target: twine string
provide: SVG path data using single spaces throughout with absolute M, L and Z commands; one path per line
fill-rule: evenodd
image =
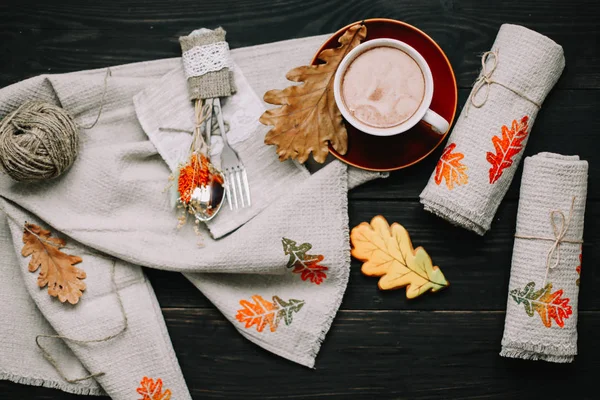
M 96 126 L 99 120 L 102 113 L 105 102 L 108 86 L 108 78 L 112 75 L 112 71 L 108 67 L 104 78 L 103 89 L 100 106 L 96 117 L 94 121 L 89 125 L 87 126 L 77 125 L 83 129 L 87 130 L 91 129 Z
M 573 197 L 568 216 L 567 218 L 561 210 L 552 210 L 550 213 L 550 222 L 553 231 L 554 237 L 549 237 L 515 234 L 514 237 L 521 239 L 551 241 L 553 242 L 547 253 L 546 262 L 546 268 L 543 286 L 545 286 L 547 281 L 548 275 L 550 270 L 555 268 L 560 264 L 561 256 L 561 243 L 582 244 L 584 240 L 571 239 L 565 238 L 573 216 L 574 208 L 576 197 Z
M 474 83 L 473 89 L 468 100 L 465 112 L 467 117 L 471 105 L 476 108 L 481 108 L 488 101 L 490 90 L 491 85 L 494 84 L 501 86 L 533 104 L 539 109 L 542 105 L 528 97 L 523 93 L 491 78 L 498 65 L 498 50 L 484 52 L 481 58 L 482 70 L 481 74 Z M 477 99 L 479 92 L 485 88 L 485 92 L 482 99 L 479 102 Z M 490 61 L 490 66 L 488 69 L 488 61 Z

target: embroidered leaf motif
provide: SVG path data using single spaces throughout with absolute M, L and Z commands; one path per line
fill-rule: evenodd
M 66 245 L 65 240 L 59 238 L 51 237 L 51 232 L 33 224 L 26 224 L 24 229 L 23 240 L 24 245 L 21 254 L 25 257 L 32 255 L 28 268 L 30 272 L 35 272 L 41 267 L 37 282 L 40 289 L 48 285 L 48 292 L 51 296 L 56 297 L 63 303 L 67 301 L 72 304 L 77 304 L 87 286 L 82 280 L 86 278 L 86 273 L 73 265 L 83 262 L 80 257 L 66 254 L 60 250 Z
M 510 291 L 511 296 L 517 304 L 523 304 L 526 312 L 528 316 L 533 317 L 535 311 L 539 314 L 545 327 L 551 327 L 553 319 L 560 328 L 564 327 L 564 320 L 569 318 L 572 313 L 572 309 L 569 304 L 569 298 L 562 298 L 563 293 L 562 289 L 552 293 L 552 284 L 548 283 L 545 287 L 536 291 L 534 282 L 529 282 L 522 291 L 517 288 Z
M 362 266 L 362 273 L 368 276 L 381 276 L 378 285 L 380 289 L 387 290 L 401 288 L 406 286 L 406 295 L 409 299 L 414 298 L 428 291 L 436 292 L 450 285 L 437 265 L 433 267 L 431 259 L 422 247 L 413 248 L 408 232 L 402 225 L 395 223 L 390 226 L 383 216 L 377 216 L 372 219 L 371 224 L 364 222 L 352 229 L 350 237 L 352 244 L 352 256 L 364 262 Z
M 579 257 L 579 261 L 580 261 L 578 266 L 576 267 L 576 271 L 579 275 L 580 277 L 581 272 L 582 258 L 582 253 L 580 253 Z M 576 285 L 579 286 L 580 284 L 580 278 L 579 276 L 576 281 Z
M 274 304 L 264 299 L 258 295 L 251 296 L 254 303 L 252 303 L 246 300 L 241 300 L 240 304 L 243 308 L 237 311 L 236 319 L 240 322 L 245 323 L 245 328 L 250 328 L 255 325 L 258 332 L 262 332 L 267 325 L 270 327 L 271 332 L 275 332 L 277 328 L 275 317 L 276 308 Z
M 457 152 L 453 153 L 453 151 L 456 147 L 456 143 L 450 143 L 445 149 L 436 167 L 434 179 L 436 184 L 440 185 L 444 179 L 449 190 L 453 190 L 455 184 L 458 186 L 467 184 L 468 183 L 467 167 L 460 162 L 464 157 L 463 153 Z
M 289 326 L 293 321 L 293 314 L 299 312 L 305 302 L 301 300 L 291 299 L 287 302 L 283 301 L 282 299 L 277 296 L 273 296 L 273 300 L 278 308 L 276 320 L 276 326 L 283 319 L 286 326 Z
M 487 152 L 486 159 L 491 165 L 489 172 L 489 178 L 490 184 L 495 183 L 501 177 L 504 170 L 512 165 L 514 156 L 518 154 L 523 148 L 523 143 L 528 135 L 528 122 L 529 118 L 526 114 L 519 122 L 513 119 L 511 129 L 504 125 L 501 127 L 502 137 L 494 136 L 492 140 L 496 153 Z
M 152 378 L 144 377 L 140 383 L 140 387 L 137 388 L 137 393 L 143 396 L 140 400 L 171 400 L 171 391 L 167 389 L 164 393 L 162 390 L 163 383 L 160 378 L 155 381 Z
M 328 271 L 328 267 L 322 266 L 317 264 L 325 258 L 320 254 L 317 259 L 309 262 L 304 261 L 300 261 L 294 265 L 293 273 L 300 274 L 302 281 L 309 281 L 318 285 L 319 285 L 327 278 L 327 274 L 323 271 Z
M 245 324 L 245 328 L 250 328 L 255 325 L 258 332 L 262 332 L 267 325 L 271 332 L 275 332 L 279 325 L 279 323 L 282 319 L 286 325 L 290 325 L 293 321 L 293 314 L 299 312 L 305 303 L 303 300 L 290 299 L 287 303 L 277 296 L 273 296 L 272 302 L 267 301 L 259 295 L 254 295 L 251 302 L 241 299 L 240 304 L 243 308 L 237 311 L 236 319 L 240 322 Z
M 366 37 L 366 27 L 358 23 L 348 29 L 339 39 L 340 47 L 323 50 L 317 58 L 325 62 L 318 65 L 297 67 L 289 71 L 286 76 L 288 80 L 302 84 L 287 87 L 283 90 L 271 90 L 265 93 L 264 102 L 282 106 L 265 111 L 258 120 L 263 124 L 274 126 L 265 137 L 265 144 L 277 146 L 277 153 L 281 161 L 292 158 L 304 164 L 312 151 L 314 160 L 320 163 L 324 163 L 328 153 L 328 142 L 339 154 L 345 154 L 347 150 L 347 132 L 340 112 L 335 102 L 333 90 L 334 75 L 342 59 Z
M 294 241 L 286 238 L 282 238 L 282 242 L 285 254 L 290 256 L 287 265 L 288 268 L 293 268 L 292 273 L 300 274 L 302 281 L 309 281 L 318 285 L 322 283 L 327 277 L 326 272 L 329 268 L 318 264 L 325 258 L 321 255 L 311 255 L 306 253 L 313 247 L 310 243 L 304 243 L 299 245 Z

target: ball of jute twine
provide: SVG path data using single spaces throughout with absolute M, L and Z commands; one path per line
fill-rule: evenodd
M 79 135 L 78 126 L 68 112 L 56 105 L 49 103 L 37 101 L 28 101 L 0 121 L 0 165 L 6 174 L 17 182 L 38 181 L 56 178 L 71 167 L 78 155 Z M 111 70 L 107 68 L 101 102 L 96 119 L 88 126 L 79 126 L 83 129 L 92 129 L 99 121 L 103 108 L 108 85 L 108 78 L 111 74 Z
M 70 167 L 76 159 L 78 151 L 79 135 L 77 126 L 70 115 L 63 109 L 55 105 L 37 101 L 30 101 L 23 104 L 0 122 L 0 162 L 5 172 L 13 179 L 17 181 L 36 181 L 55 178 L 60 175 Z

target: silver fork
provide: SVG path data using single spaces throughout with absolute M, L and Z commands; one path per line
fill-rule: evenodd
M 244 166 L 237 154 L 230 146 L 227 139 L 221 108 L 220 98 L 212 98 L 212 107 L 216 115 L 224 146 L 221 155 L 221 169 L 225 177 L 225 187 L 226 195 L 230 210 L 249 207 L 251 206 L 251 194 L 246 171 Z M 208 120 L 206 125 L 211 126 L 212 121 Z

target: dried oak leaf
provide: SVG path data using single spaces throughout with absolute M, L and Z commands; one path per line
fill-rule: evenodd
M 86 289 L 86 284 L 81 280 L 86 278 L 86 273 L 73 265 L 83 261 L 80 257 L 66 254 L 59 250 L 67 244 L 63 239 L 51 237 L 51 232 L 33 224 L 26 224 L 24 229 L 23 240 L 24 245 L 21 254 L 25 257 L 32 255 L 28 268 L 30 272 L 34 272 L 41 268 L 38 278 L 38 286 L 42 288 L 48 285 L 48 292 L 51 296 L 56 297 L 63 303 L 67 301 L 72 304 L 76 304 L 82 295 L 82 291 Z
M 290 86 L 282 90 L 271 90 L 265 93 L 264 102 L 282 106 L 265 111 L 258 120 L 263 124 L 274 126 L 265 137 L 265 144 L 277 146 L 277 153 L 281 161 L 291 158 L 303 163 L 307 160 L 312 151 L 314 160 L 320 163 L 325 162 L 328 152 L 328 141 L 339 154 L 345 154 L 347 150 L 347 132 L 340 112 L 335 102 L 333 90 L 334 75 L 343 58 L 366 37 L 366 26 L 358 24 L 349 28 L 339 39 L 340 47 L 324 50 L 317 56 L 324 64 L 297 67 L 287 72 L 286 79 L 295 82 L 304 82 L 300 85 Z
M 432 260 L 422 247 L 413 248 L 408 232 L 401 224 L 394 223 L 390 226 L 384 217 L 377 216 L 372 219 L 371 224 L 364 222 L 352 229 L 350 237 L 353 247 L 351 252 L 354 257 L 364 262 L 361 269 L 362 273 L 368 276 L 381 276 L 378 285 L 381 290 L 399 289 L 406 286 L 406 295 L 410 300 L 430 290 L 434 293 L 450 285 L 439 268 L 432 265 Z

